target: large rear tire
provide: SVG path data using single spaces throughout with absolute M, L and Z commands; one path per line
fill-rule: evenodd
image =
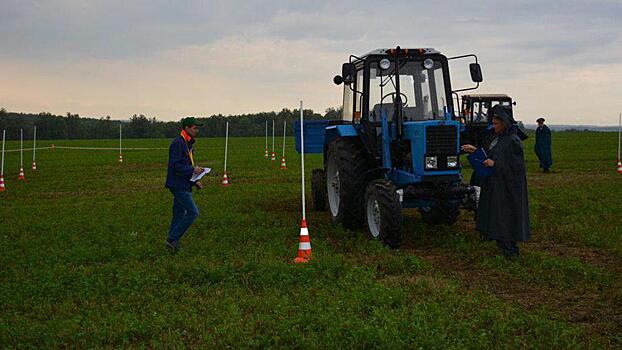
M 332 220 L 341 223 L 344 228 L 349 229 L 360 229 L 363 224 L 363 205 L 364 193 L 366 185 L 366 174 L 371 167 L 371 165 L 365 150 L 360 140 L 353 138 L 338 138 L 329 143 L 326 157 L 327 161 L 326 172 L 326 182 L 328 202 Z
M 403 237 L 402 232 L 402 209 L 399 197 L 396 187 L 388 180 L 381 179 L 373 181 L 368 185 L 365 197 L 365 212 L 368 232 L 371 238 L 376 240 L 380 240 L 388 246 L 394 249 L 399 248 Z
M 327 194 L 326 181 L 325 173 L 323 169 L 314 169 L 312 172 L 312 181 L 311 185 L 312 189 L 312 209 L 315 211 L 326 211 Z
M 442 203 L 434 207 L 419 208 L 423 221 L 428 224 L 435 225 L 452 225 L 456 222 L 460 212 L 459 204 Z

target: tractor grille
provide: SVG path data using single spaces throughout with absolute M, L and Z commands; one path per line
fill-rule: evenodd
M 431 126 L 426 128 L 426 154 L 443 155 L 452 155 L 457 153 L 457 128 L 454 126 Z

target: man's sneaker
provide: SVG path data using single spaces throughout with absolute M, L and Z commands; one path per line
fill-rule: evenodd
M 166 248 L 172 252 L 173 253 L 177 253 L 179 250 L 179 243 L 175 243 L 171 242 L 167 239 L 165 242 L 166 246 Z

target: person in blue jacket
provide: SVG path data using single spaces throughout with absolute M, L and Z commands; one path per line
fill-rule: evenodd
M 549 128 L 544 124 L 545 118 L 537 118 L 538 128 L 536 129 L 535 152 L 540 162 L 540 167 L 545 173 L 549 172 L 553 162 L 552 160 L 551 141 L 551 132 Z
M 199 174 L 203 172 L 203 168 L 195 164 L 193 153 L 193 146 L 195 139 L 199 132 L 198 127 L 203 125 L 198 123 L 196 119 L 191 117 L 181 119 L 182 129 L 180 135 L 176 136 L 172 141 L 169 148 L 169 155 L 167 176 L 166 180 L 165 187 L 169 189 L 173 195 L 173 214 L 166 243 L 166 247 L 175 253 L 180 249 L 180 240 L 199 215 L 199 211 L 192 197 L 192 186 L 202 189 L 202 185 L 199 181 L 195 182 L 190 181 L 193 174 Z

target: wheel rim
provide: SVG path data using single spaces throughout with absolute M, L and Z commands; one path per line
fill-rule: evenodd
M 331 213 L 333 217 L 337 216 L 339 212 L 340 196 L 340 191 L 339 172 L 336 165 L 334 161 L 330 161 L 327 168 L 326 181 L 329 203 Z
M 378 239 L 380 236 L 381 218 L 380 211 L 377 199 L 371 195 L 368 199 L 366 207 L 366 214 L 369 231 L 374 239 Z

